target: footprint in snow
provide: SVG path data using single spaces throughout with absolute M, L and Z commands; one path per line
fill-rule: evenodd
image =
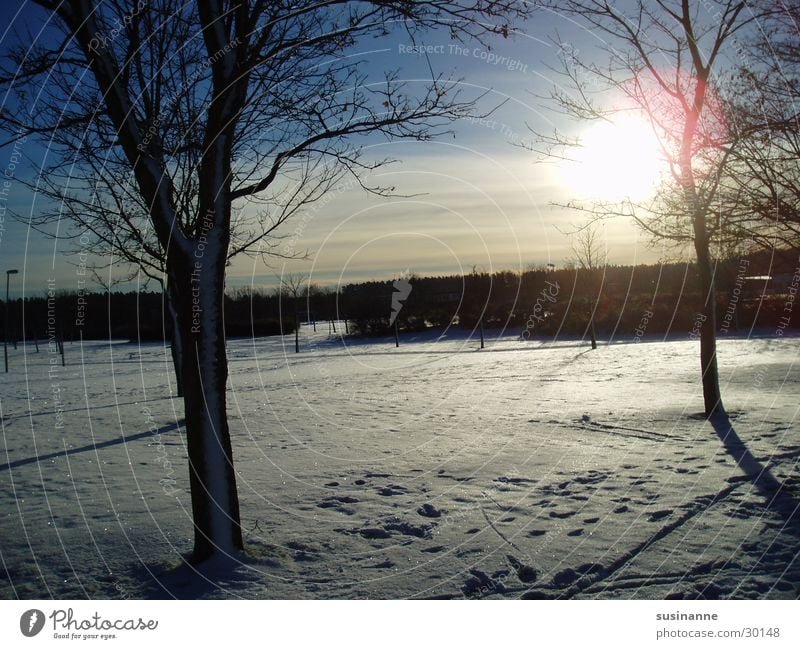
M 382 528 L 362 528 L 359 532 L 362 537 L 369 539 L 381 539 L 390 538 L 391 536 L 390 532 Z
M 513 569 L 514 569 L 519 580 L 524 583 L 531 583 L 537 580 L 537 571 L 531 566 L 524 564 L 512 555 L 508 554 L 507 558 Z
M 521 599 L 526 600 L 547 600 L 552 597 L 544 591 L 536 590 L 531 590 L 522 594 Z
M 426 538 L 432 536 L 433 525 L 414 525 L 397 517 L 393 516 L 386 519 L 380 527 L 372 527 L 366 526 L 349 530 L 343 529 L 334 530 L 343 532 L 347 534 L 360 534 L 362 537 L 370 539 L 379 539 L 388 538 L 392 536 L 391 532 L 398 532 L 405 535 Z
M 553 584 L 557 587 L 563 587 L 573 583 L 578 579 L 579 575 L 573 568 L 566 568 L 556 574 L 553 578 Z
M 475 568 L 468 570 L 472 576 L 467 580 L 462 587 L 462 591 L 466 597 L 475 597 L 492 592 L 502 593 L 506 591 L 502 581 L 493 579 L 483 572 Z
M 302 562 L 314 562 L 320 560 L 320 550 L 312 546 L 299 542 L 291 541 L 285 544 L 287 548 L 293 551 L 293 557 L 295 561 Z
M 432 518 L 438 518 L 442 516 L 442 512 L 429 503 L 425 503 L 417 509 L 417 513 L 423 517 Z
M 377 491 L 379 495 L 388 497 L 391 496 L 402 495 L 408 492 L 406 488 L 396 485 L 388 485 L 387 487 L 379 488 Z
M 428 548 L 424 548 L 420 551 L 427 553 L 432 553 L 432 554 L 441 552 L 445 550 L 447 546 L 441 545 L 436 545 L 438 546 L 433 546 Z
M 344 506 L 344 504 L 350 504 L 359 502 L 359 499 L 349 496 L 341 496 L 337 497 L 332 497 L 318 503 L 317 507 L 325 509 L 332 509 L 348 515 L 352 515 L 356 512 L 352 509 Z
M 661 510 L 652 513 L 648 519 L 651 522 L 655 522 L 663 519 L 669 516 L 673 513 L 673 510 Z
M 553 511 L 549 513 L 550 518 L 565 519 L 573 516 L 577 513 L 576 511 L 558 512 Z
M 576 571 L 584 575 L 594 573 L 600 573 L 605 569 L 603 565 L 598 563 L 584 563 L 577 567 Z
M 388 569 L 394 567 L 394 563 L 388 560 L 383 561 L 383 562 L 369 566 L 366 566 L 366 568 L 371 569 Z

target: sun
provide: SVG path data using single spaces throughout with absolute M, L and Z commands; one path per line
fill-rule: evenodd
M 563 181 L 570 190 L 584 199 L 611 201 L 640 201 L 652 196 L 666 168 L 657 139 L 650 126 L 644 119 L 632 116 L 623 116 L 594 125 L 580 137 L 580 147 L 573 153 L 571 161 L 565 161 L 561 166 Z

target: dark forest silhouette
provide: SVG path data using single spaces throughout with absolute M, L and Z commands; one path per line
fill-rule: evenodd
M 672 263 L 657 265 L 607 265 L 602 271 L 599 291 L 591 297 L 581 289 L 586 271 L 569 267 L 552 270 L 537 267 L 520 273 L 505 271 L 433 277 L 410 277 L 412 289 L 396 318 L 400 333 L 452 326 L 478 331 L 481 326 L 534 336 L 587 336 L 586 311 L 593 308 L 595 329 L 599 337 L 637 340 L 646 335 L 691 335 L 696 317 L 697 280 L 691 264 Z M 161 292 L 59 293 L 49 303 L 46 295 L 11 301 L 9 341 L 47 340 L 48 309 L 54 310 L 57 334 L 67 340 L 96 340 L 167 341 L 172 331 Z M 722 336 L 757 328 L 777 330 L 799 252 L 789 250 L 779 256 L 763 253 L 717 263 L 719 329 Z M 302 290 L 299 300 L 299 320 L 322 324 L 344 320 L 348 323 L 336 335 L 393 336 L 391 324 L 393 283 L 388 280 L 347 284 L 339 290 L 312 285 Z M 258 287 L 230 289 L 225 299 L 225 329 L 228 337 L 256 337 L 294 333 L 294 297 Z M 537 306 L 543 288 L 558 284 L 558 296 Z

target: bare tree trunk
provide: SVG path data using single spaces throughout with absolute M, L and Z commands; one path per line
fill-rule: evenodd
M 192 273 L 193 259 L 182 258 L 177 262 L 182 268 L 174 270 L 177 316 L 182 349 L 181 364 L 193 517 L 195 532 L 192 562 L 200 562 L 217 553 L 231 553 L 241 550 L 243 546 L 236 481 L 226 409 L 227 364 L 223 318 L 224 280 L 224 255 L 208 245 L 202 258 L 202 272 L 198 275 Z
M 176 397 L 183 397 L 183 380 L 181 366 L 182 368 L 182 344 L 181 337 L 177 329 L 173 329 L 170 344 L 171 355 L 175 371 L 176 385 Z M 173 326 L 177 324 L 176 322 Z
M 719 377 L 716 353 L 716 308 L 714 270 L 710 254 L 704 216 L 696 215 L 694 220 L 695 240 L 702 305 L 700 323 L 700 350 L 704 407 L 704 411 L 707 416 L 724 411 L 719 384 Z
M 594 317 L 590 312 L 589 319 L 589 325 L 588 327 L 590 336 L 591 344 L 591 348 L 596 351 L 597 347 L 597 343 L 594 324 Z
M 57 335 L 57 344 L 59 352 L 61 356 L 62 363 L 62 367 L 66 366 L 65 365 L 65 354 L 64 349 L 63 334 L 59 331 Z
M 394 334 L 396 346 L 396 348 L 399 348 L 399 337 L 397 321 L 395 318 L 394 325 Z
M 709 247 L 709 238 L 706 221 L 706 210 L 700 202 L 697 190 L 692 163 L 692 150 L 703 99 L 700 94 L 705 85 L 698 82 L 693 108 L 687 119 L 683 132 L 680 156 L 680 171 L 685 201 L 692 219 L 694 246 L 696 251 L 701 298 L 701 310 L 698 318 L 700 326 L 700 344 L 701 372 L 705 415 L 709 416 L 718 412 L 724 412 L 719 385 L 719 378 L 716 354 L 716 296 L 713 265 Z
M 170 346 L 176 381 L 176 396 L 183 397 L 183 389 L 182 360 L 183 355 L 182 338 L 178 318 L 175 291 L 170 285 L 173 281 L 168 279 L 165 294 L 166 307 L 169 313 L 172 328 Z
M 480 338 L 480 348 L 484 350 L 484 333 L 482 315 L 479 320 Z
M 299 299 L 296 295 L 294 298 L 294 317 L 295 339 L 295 352 L 299 354 L 299 321 L 297 301 Z

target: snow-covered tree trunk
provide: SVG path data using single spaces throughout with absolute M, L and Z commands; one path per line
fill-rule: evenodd
M 194 247 L 191 257 L 183 259 L 175 270 L 180 342 L 182 349 L 182 378 L 193 515 L 195 530 L 193 561 L 200 562 L 217 553 L 235 553 L 243 548 L 235 473 L 233 467 L 232 448 L 226 410 L 227 363 L 223 317 L 225 250 L 222 234 L 208 232 Z

